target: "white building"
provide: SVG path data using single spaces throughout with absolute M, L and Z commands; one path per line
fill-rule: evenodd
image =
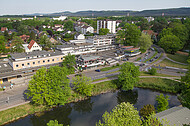
M 89 32 L 90 33 L 94 33 L 94 28 L 92 26 L 86 25 L 83 23 L 78 23 L 80 24 L 75 24 L 75 27 L 74 27 L 77 32 L 81 32 L 83 34 L 87 34 Z
M 111 33 L 116 33 L 116 21 L 106 20 L 98 20 L 97 23 L 97 32 L 99 35 L 99 31 L 101 28 L 105 28 L 109 29 L 110 34 Z
M 81 40 L 85 39 L 85 38 L 84 34 L 75 34 L 74 37 L 75 40 Z
M 58 18 L 53 18 L 53 20 L 58 20 L 63 21 L 68 17 L 66 16 L 61 16 Z
M 146 18 L 148 22 L 154 21 L 154 17 L 145 17 L 145 20 Z
M 31 40 L 29 44 L 23 44 L 23 46 L 25 50 L 26 53 L 34 51 L 42 51 L 42 48 L 33 40 Z
M 106 35 L 101 35 L 91 36 L 87 37 L 86 42 L 91 43 L 96 46 L 110 45 L 115 42 L 115 38 L 114 35 L 110 34 Z

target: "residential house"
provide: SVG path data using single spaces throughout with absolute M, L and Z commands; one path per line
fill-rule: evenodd
M 65 21 L 64 20 L 68 17 L 66 16 L 61 16 L 57 18 L 53 18 L 53 20 Z
M 63 28 L 63 25 L 59 24 L 55 24 L 54 27 L 57 28 Z
M 9 28 L 8 33 L 10 36 L 13 32 L 17 33 L 18 31 L 15 29 L 10 29 Z
M 52 44 L 57 44 L 59 42 L 57 41 L 52 37 L 51 36 L 50 41 Z
M 33 40 L 31 40 L 29 44 L 23 44 L 23 48 L 24 47 L 26 53 L 36 51 L 42 51 L 42 48 Z
M 28 35 L 24 35 L 26 34 L 19 36 L 24 42 L 28 42 L 26 41 L 31 37 Z
M 94 33 L 94 28 L 91 26 L 87 26 L 85 25 L 81 27 L 81 33 L 86 34 L 90 33 Z
M 1 27 L 1 32 L 4 33 L 6 31 L 8 31 L 8 28 L 6 27 Z

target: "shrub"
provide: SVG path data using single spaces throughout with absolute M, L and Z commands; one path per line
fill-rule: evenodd
M 152 75 L 156 75 L 157 71 L 157 69 L 155 68 L 151 68 L 153 69 L 149 69 L 148 72 L 148 73 Z

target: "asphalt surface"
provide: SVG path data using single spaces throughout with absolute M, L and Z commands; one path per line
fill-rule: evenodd
M 17 86 L 16 86 L 12 89 L 10 89 L 3 91 L 0 92 L 0 111 L 7 109 L 11 107 L 14 107 L 21 104 L 27 103 L 29 102 L 26 97 L 25 93 L 28 86 L 28 81 L 25 85 Z M 93 80 L 108 77 L 114 76 L 119 74 L 119 72 L 115 72 L 119 70 L 119 68 L 116 68 L 108 71 L 106 71 L 97 72 L 94 70 L 88 70 L 81 73 L 85 75 L 85 76 L 93 78 L 91 79 Z M 160 73 L 175 76 L 183 76 L 185 71 L 180 69 L 176 69 L 160 68 L 161 69 L 156 72 Z M 152 65 L 159 63 L 161 61 L 166 58 L 166 56 L 163 50 L 163 49 L 160 48 L 154 45 L 161 53 L 159 53 L 157 54 L 158 58 L 163 52 L 163 57 L 159 59 L 159 60 L 152 64 L 149 62 L 145 63 L 145 66 L 140 67 L 140 70 L 143 70 L 149 67 L 157 67 Z M 143 63 L 142 61 L 140 62 L 141 61 L 136 62 L 135 60 L 140 57 L 145 57 L 145 54 L 142 54 L 135 57 L 129 58 L 129 62 L 134 62 L 135 65 L 138 66 Z M 151 53 L 146 57 L 148 58 L 152 57 L 154 55 L 155 51 L 150 51 Z M 75 75 L 75 74 L 68 76 L 71 81 L 72 81 L 72 77 L 76 76 Z M 110 80 L 118 77 L 107 78 L 106 80 Z M 101 81 L 97 81 L 97 82 L 106 81 L 104 80 L 99 80 Z M 99 69 L 103 67 L 98 68 Z M 25 79 L 24 77 L 23 79 Z M 95 81 L 94 83 L 96 83 Z

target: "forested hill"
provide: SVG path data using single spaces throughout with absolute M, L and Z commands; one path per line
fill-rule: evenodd
M 117 10 L 110 11 L 112 10 L 108 11 L 80 11 L 73 13 L 66 11 L 68 12 L 64 12 L 48 14 L 45 16 L 58 16 L 62 15 L 71 16 L 88 16 L 86 17 L 93 16 L 95 17 L 100 16 L 127 16 L 129 14 L 131 16 L 161 16 L 163 12 L 165 16 L 190 16 L 190 8 L 174 8 L 170 9 L 166 9 L 150 10 L 136 11 L 124 10 L 118 11 L 120 10 L 116 11 Z

